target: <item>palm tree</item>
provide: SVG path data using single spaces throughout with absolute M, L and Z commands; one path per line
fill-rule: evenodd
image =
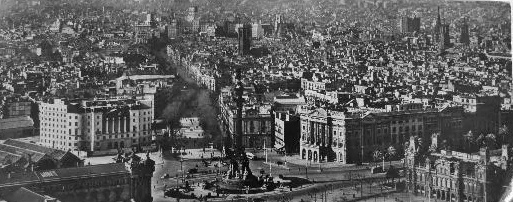
M 375 162 L 379 160 L 383 159 L 383 169 L 384 167 L 384 155 L 382 151 L 378 149 L 379 150 L 375 150 L 373 153 L 373 158 Z M 377 163 L 376 164 L 377 166 Z
M 387 155 L 389 159 L 389 166 L 391 166 L 391 162 L 393 158 L 397 155 L 397 152 L 394 146 L 392 144 L 391 146 L 387 148 Z
M 508 126 L 504 125 L 503 126 L 499 128 L 499 133 L 498 131 L 499 136 L 502 140 L 501 144 L 507 144 L 508 140 L 509 142 L 509 136 L 508 138 L 509 132 Z
M 483 134 L 479 135 L 479 137 L 477 139 L 478 145 L 481 147 L 487 147 L 491 149 L 495 149 L 497 143 L 496 140 L 496 135 L 490 133 L 490 134 L 485 135 Z
M 493 149 L 495 149 L 497 145 L 497 139 L 496 135 L 489 133 L 491 134 L 486 135 L 485 142 L 487 147 Z
M 463 137 L 466 143 L 467 143 L 466 146 L 466 152 L 470 152 L 471 148 L 471 144 L 474 144 L 475 140 L 475 139 L 471 130 L 469 130 L 465 135 L 464 133 Z
M 485 138 L 484 134 L 481 133 L 476 139 L 476 142 L 479 147 L 483 147 L 484 146 L 484 142 Z

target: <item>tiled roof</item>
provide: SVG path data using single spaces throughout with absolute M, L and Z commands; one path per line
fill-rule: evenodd
M 57 160 L 61 160 L 65 155 L 67 152 L 60 150 L 44 147 L 39 145 L 21 141 L 13 139 L 8 139 L 2 144 L 4 144 L 21 148 L 46 154 Z
M 124 163 L 114 163 L 110 164 L 104 164 L 88 166 L 81 167 L 65 168 L 49 170 L 41 171 L 38 172 L 38 175 L 42 181 L 50 181 L 64 179 L 69 179 L 89 177 L 94 177 L 114 175 L 125 174 L 129 174 L 130 172 Z
M 125 165 L 124 163 L 114 163 L 110 164 L 104 164 L 91 166 L 68 168 L 63 168 L 50 170 L 31 172 L 23 172 L 11 173 L 9 178 L 6 174 L 0 175 L 0 188 L 5 187 L 17 186 L 34 185 L 34 184 L 61 180 L 68 179 L 75 179 L 84 178 L 99 177 L 117 175 L 129 175 L 130 173 L 129 169 Z
M 42 159 L 46 156 L 49 158 L 45 153 L 35 151 L 22 148 L 14 146 L 4 144 L 0 144 L 0 151 L 2 151 L 22 156 L 31 155 L 31 159 L 33 162 L 37 162 Z
M 23 187 L 21 187 L 15 191 L 5 196 L 4 199 L 10 202 L 45 202 L 47 198 L 47 197 L 44 196 Z
M 6 174 L 2 174 L 0 177 L 0 188 L 4 187 L 8 187 L 21 185 L 22 186 L 28 184 L 33 184 L 41 182 L 38 176 L 35 172 L 18 172 L 16 173 L 12 173 L 10 174 L 10 178 L 8 178 Z
M 11 164 L 16 162 L 22 158 L 22 156 L 20 155 L 15 154 L 3 151 L 0 151 L 0 166 L 7 165 Z

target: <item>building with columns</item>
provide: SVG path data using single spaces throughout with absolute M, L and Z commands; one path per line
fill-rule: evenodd
M 417 107 L 408 106 L 390 107 L 386 109 L 370 108 L 346 108 L 344 113 L 339 109 L 320 108 L 310 109 L 306 107 L 299 107 L 301 131 L 300 150 L 302 159 L 306 159 L 318 162 L 327 162 L 334 161 L 348 163 L 369 162 L 373 160 L 372 153 L 376 150 L 384 150 L 392 146 L 398 150 L 403 150 L 404 144 L 412 135 L 422 137 L 429 141 L 429 135 L 437 132 L 453 146 L 458 147 L 462 141 L 462 135 L 453 135 L 462 133 L 462 107 L 423 108 L 421 104 Z
M 40 113 L 40 144 L 47 147 L 65 150 L 78 150 L 91 152 L 94 154 L 108 154 L 117 153 L 119 149 L 126 150 L 130 150 L 134 147 L 139 149 L 145 146 L 151 145 L 152 141 L 151 125 L 153 121 L 153 99 L 147 98 L 136 99 L 119 97 L 100 100 L 71 100 L 55 99 L 40 103 L 39 109 Z
M 301 158 L 317 162 L 322 162 L 333 161 L 345 163 L 347 159 L 345 128 L 345 116 L 343 112 L 335 111 L 329 111 L 322 108 L 318 108 L 313 110 L 307 110 L 301 111 L 300 122 L 301 127 L 300 152 Z
M 477 153 L 467 153 L 445 150 L 438 150 L 435 141 L 430 148 L 433 151 L 426 153 L 420 148 L 421 144 L 416 137 L 411 137 L 405 152 L 407 190 L 412 193 L 436 200 L 447 201 L 488 202 L 495 201 L 499 201 L 501 194 L 505 192 L 503 186 L 507 170 L 511 164 L 510 160 L 510 148 L 506 145 L 497 150 L 490 150 L 483 148 Z

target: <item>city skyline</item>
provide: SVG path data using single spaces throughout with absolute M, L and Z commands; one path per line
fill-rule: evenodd
M 0 163 L 0 200 L 7 201 L 203 201 L 429 201 L 486 202 L 511 200 L 512 181 L 513 123 L 513 74 L 511 48 L 511 3 L 498 1 L 404 0 L 232 0 L 0 0 L 0 7 Z

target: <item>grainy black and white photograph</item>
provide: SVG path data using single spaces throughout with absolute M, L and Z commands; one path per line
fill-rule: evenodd
M 472 0 L 0 0 L 0 202 L 356 202 L 513 202 L 513 129 L 512 6 L 510 1 Z

